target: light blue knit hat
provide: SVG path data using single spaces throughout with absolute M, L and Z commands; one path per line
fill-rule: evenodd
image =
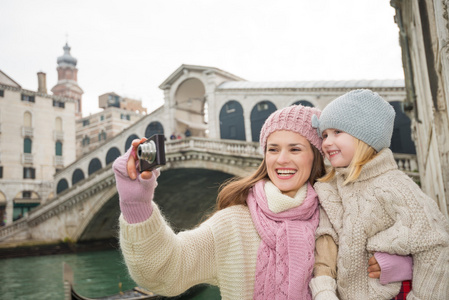
M 378 94 L 366 89 L 359 89 L 347 93 L 337 98 L 327 105 L 322 112 L 320 117 L 314 115 L 312 118 L 312 126 L 317 129 L 319 136 L 322 136 L 323 131 L 329 128 L 333 128 L 341 130 L 366 143 L 379 152 L 381 150 L 390 146 L 394 123 L 395 113 L 394 108 Z

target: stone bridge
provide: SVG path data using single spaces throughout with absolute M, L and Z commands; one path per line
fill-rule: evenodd
M 214 140 L 203 138 L 188 138 L 166 142 L 166 164 L 162 169 L 162 173 L 158 181 L 159 185 L 156 193 L 161 207 L 170 203 L 176 208 L 171 210 L 185 211 L 190 209 L 190 213 L 184 216 L 174 216 L 174 226 L 180 229 L 192 226 L 201 218 L 204 212 L 211 208 L 215 200 L 218 185 L 224 180 L 234 175 L 244 176 L 255 170 L 262 160 L 258 143 L 226 140 Z M 111 161 L 85 178 L 76 182 L 58 193 L 55 198 L 38 207 L 21 219 L 0 229 L 0 243 L 26 242 L 47 243 L 65 241 L 75 242 L 110 238 L 116 236 L 117 226 L 117 220 L 119 215 L 118 198 Z M 89 154 L 87 162 L 83 162 L 83 158 L 57 175 L 56 180 L 60 182 L 67 177 L 71 177 L 79 171 L 89 173 L 89 167 L 98 155 L 103 154 L 105 160 L 114 148 L 107 150 L 99 149 L 94 153 Z M 117 136 L 115 143 L 119 141 L 125 137 Z

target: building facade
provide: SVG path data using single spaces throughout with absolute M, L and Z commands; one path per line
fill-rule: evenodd
M 1 223 L 9 223 L 18 218 L 34 207 L 54 197 L 53 190 L 53 177 L 56 172 L 73 162 L 76 158 L 75 143 L 75 119 L 76 103 L 73 99 L 60 96 L 46 94 L 45 73 L 38 72 L 38 91 L 25 90 L 5 73 L 0 70 L 0 211 Z
M 77 158 L 80 157 L 105 143 L 109 139 L 118 134 L 131 125 L 143 117 L 146 113 L 147 109 L 142 107 L 142 101 L 128 98 L 124 98 L 112 92 L 99 96 L 99 107 L 105 109 L 101 112 L 97 113 L 76 120 L 76 144 Z
M 412 121 L 412 135 L 416 145 L 422 189 L 437 202 L 441 211 L 448 217 L 449 205 L 449 16 L 449 3 L 445 0 L 391 0 L 391 4 L 396 10 L 395 21 L 399 28 L 399 34 L 404 72 L 407 98 L 404 104 L 405 109 Z

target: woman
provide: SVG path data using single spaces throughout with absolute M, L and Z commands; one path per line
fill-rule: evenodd
M 120 245 L 129 272 L 138 285 L 163 295 L 171 296 L 180 294 L 196 284 L 205 283 L 218 286 L 223 299 L 312 299 L 309 286 L 314 266 L 315 231 L 319 221 L 318 198 L 312 186 L 325 172 L 321 147 L 321 140 L 316 131 L 311 125 L 312 114 L 320 115 L 320 111 L 314 108 L 295 105 L 275 111 L 266 121 L 261 130 L 260 144 L 264 154 L 264 158 L 258 169 L 249 177 L 232 180 L 223 186 L 218 195 L 216 211 L 211 217 L 194 229 L 175 234 L 163 217 L 156 204 L 152 201 L 159 171 L 137 173 L 135 151 L 137 146 L 146 139 L 133 141 L 131 149 L 115 161 L 113 167 L 115 173 L 121 208 L 120 225 Z M 322 256 L 317 250 L 315 275 L 334 280 L 336 272 L 335 268 L 336 262 L 337 249 L 330 236 L 323 235 L 317 242 L 317 247 L 322 244 L 326 250 Z M 335 294 L 335 291 L 320 291 L 320 295 Z

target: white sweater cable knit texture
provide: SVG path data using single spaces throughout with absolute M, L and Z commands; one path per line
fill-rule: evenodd
M 355 181 L 344 186 L 342 184 L 346 177 L 347 169 L 339 167 L 333 180 L 327 183 L 316 183 L 314 187 L 319 196 L 321 204 L 328 216 L 332 228 L 323 228 L 322 222 L 318 231 L 329 233 L 335 230 L 338 247 L 338 267 L 337 282 L 340 299 L 391 299 L 399 292 L 400 283 L 381 285 L 377 279 L 372 279 L 367 276 L 368 259 L 374 251 L 378 251 L 401 255 L 412 255 L 414 263 L 413 272 L 412 290 L 407 297 L 408 300 L 418 299 L 449 300 L 449 223 L 439 210 L 435 201 L 424 194 L 419 187 L 404 173 L 399 171 L 391 150 L 385 148 L 374 159 L 364 166 L 359 178 Z

